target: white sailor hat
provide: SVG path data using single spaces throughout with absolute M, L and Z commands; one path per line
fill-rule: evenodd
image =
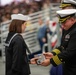
M 65 10 L 60 10 L 55 12 L 59 15 L 59 22 L 63 23 L 64 22 L 68 19 L 71 18 L 71 17 L 76 15 L 76 9 L 69 9 Z
M 76 7 L 76 1 L 74 0 L 62 0 L 60 7 L 60 8 L 69 7 L 67 6 L 72 6 Z
M 30 20 L 30 17 L 26 15 L 20 14 L 12 14 L 11 17 L 12 20 L 21 20 L 26 21 Z

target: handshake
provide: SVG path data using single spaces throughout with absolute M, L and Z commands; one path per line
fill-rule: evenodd
M 31 64 L 35 64 L 39 65 L 46 66 L 50 65 L 50 60 L 53 56 L 53 54 L 49 52 L 46 53 L 34 55 L 34 59 L 33 57 L 30 61 L 31 61 Z

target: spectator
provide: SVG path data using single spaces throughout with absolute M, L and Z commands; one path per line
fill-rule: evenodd
M 39 22 L 38 20 L 39 25 L 37 37 L 38 38 L 41 49 L 41 51 L 44 44 L 44 41 L 42 40 L 44 36 L 45 32 L 45 30 L 42 18 L 39 18 Z
M 49 20 L 51 19 L 47 18 L 44 26 L 42 19 L 40 17 L 39 21 L 40 29 L 39 27 L 38 33 L 38 37 L 40 44 L 42 50 L 44 44 L 46 44 L 48 39 L 47 38 L 47 33 L 51 34 L 51 32 L 49 28 Z M 46 53 L 48 49 L 46 47 L 45 49 Z
M 0 17 L 2 17 L 4 12 L 7 13 L 9 13 L 12 14 L 10 13 L 15 14 L 21 13 L 26 15 L 29 14 L 40 11 L 42 9 L 43 3 L 44 0 L 39 1 L 31 0 L 25 0 L 27 1 L 23 0 L 24 1 L 17 1 L 19 2 L 15 1 L 10 4 L 8 4 L 4 6 L 0 6 Z M 1 19 L 3 18 L 0 18 L 1 23 L 3 21 Z M 50 4 L 50 3 L 49 2 L 49 4 Z M 48 5 L 48 4 L 47 3 L 47 5 Z M 29 9 L 28 10 L 28 8 L 29 8 Z
M 4 22 L 10 20 L 10 15 L 12 14 L 8 13 L 5 13 L 2 17 L 2 22 Z
M 12 11 L 11 13 L 13 14 L 17 14 L 21 11 L 19 11 L 19 7 L 17 6 L 13 6 Z
M 43 10 L 49 8 L 50 8 L 50 0 L 43 0 L 43 4 L 42 8 Z

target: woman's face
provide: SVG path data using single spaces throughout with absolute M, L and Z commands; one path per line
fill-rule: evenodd
M 27 22 L 24 22 L 22 25 L 22 34 L 25 30 Z

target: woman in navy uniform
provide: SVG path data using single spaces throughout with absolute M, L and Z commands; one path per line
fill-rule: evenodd
M 30 69 L 27 56 L 26 51 L 27 47 L 21 34 L 22 33 L 24 32 L 27 24 L 27 22 L 29 19 L 29 17 L 27 16 L 25 16 L 21 14 L 13 14 L 11 15 L 12 21 L 9 27 L 9 32 L 5 43 L 5 47 L 6 61 L 6 75 L 29 75 L 30 73 Z M 32 58 L 31 63 L 31 64 L 35 63 Z M 12 40 L 11 39 L 12 37 L 13 39 Z M 10 43 L 10 39 L 11 41 L 11 42 Z
M 66 30 L 64 33 L 64 35 L 62 37 L 61 45 L 55 49 L 51 51 L 53 52 L 49 53 L 44 53 L 44 54 L 47 59 L 44 61 L 43 61 L 41 65 L 46 66 L 47 66 L 51 63 L 53 66 L 57 66 L 58 65 L 63 64 L 63 75 L 76 75 L 76 57 L 75 59 L 76 55 L 76 9 L 66 9 L 68 10 L 63 10 L 57 11 L 57 13 L 59 16 L 59 21 L 61 24 L 64 30 Z

